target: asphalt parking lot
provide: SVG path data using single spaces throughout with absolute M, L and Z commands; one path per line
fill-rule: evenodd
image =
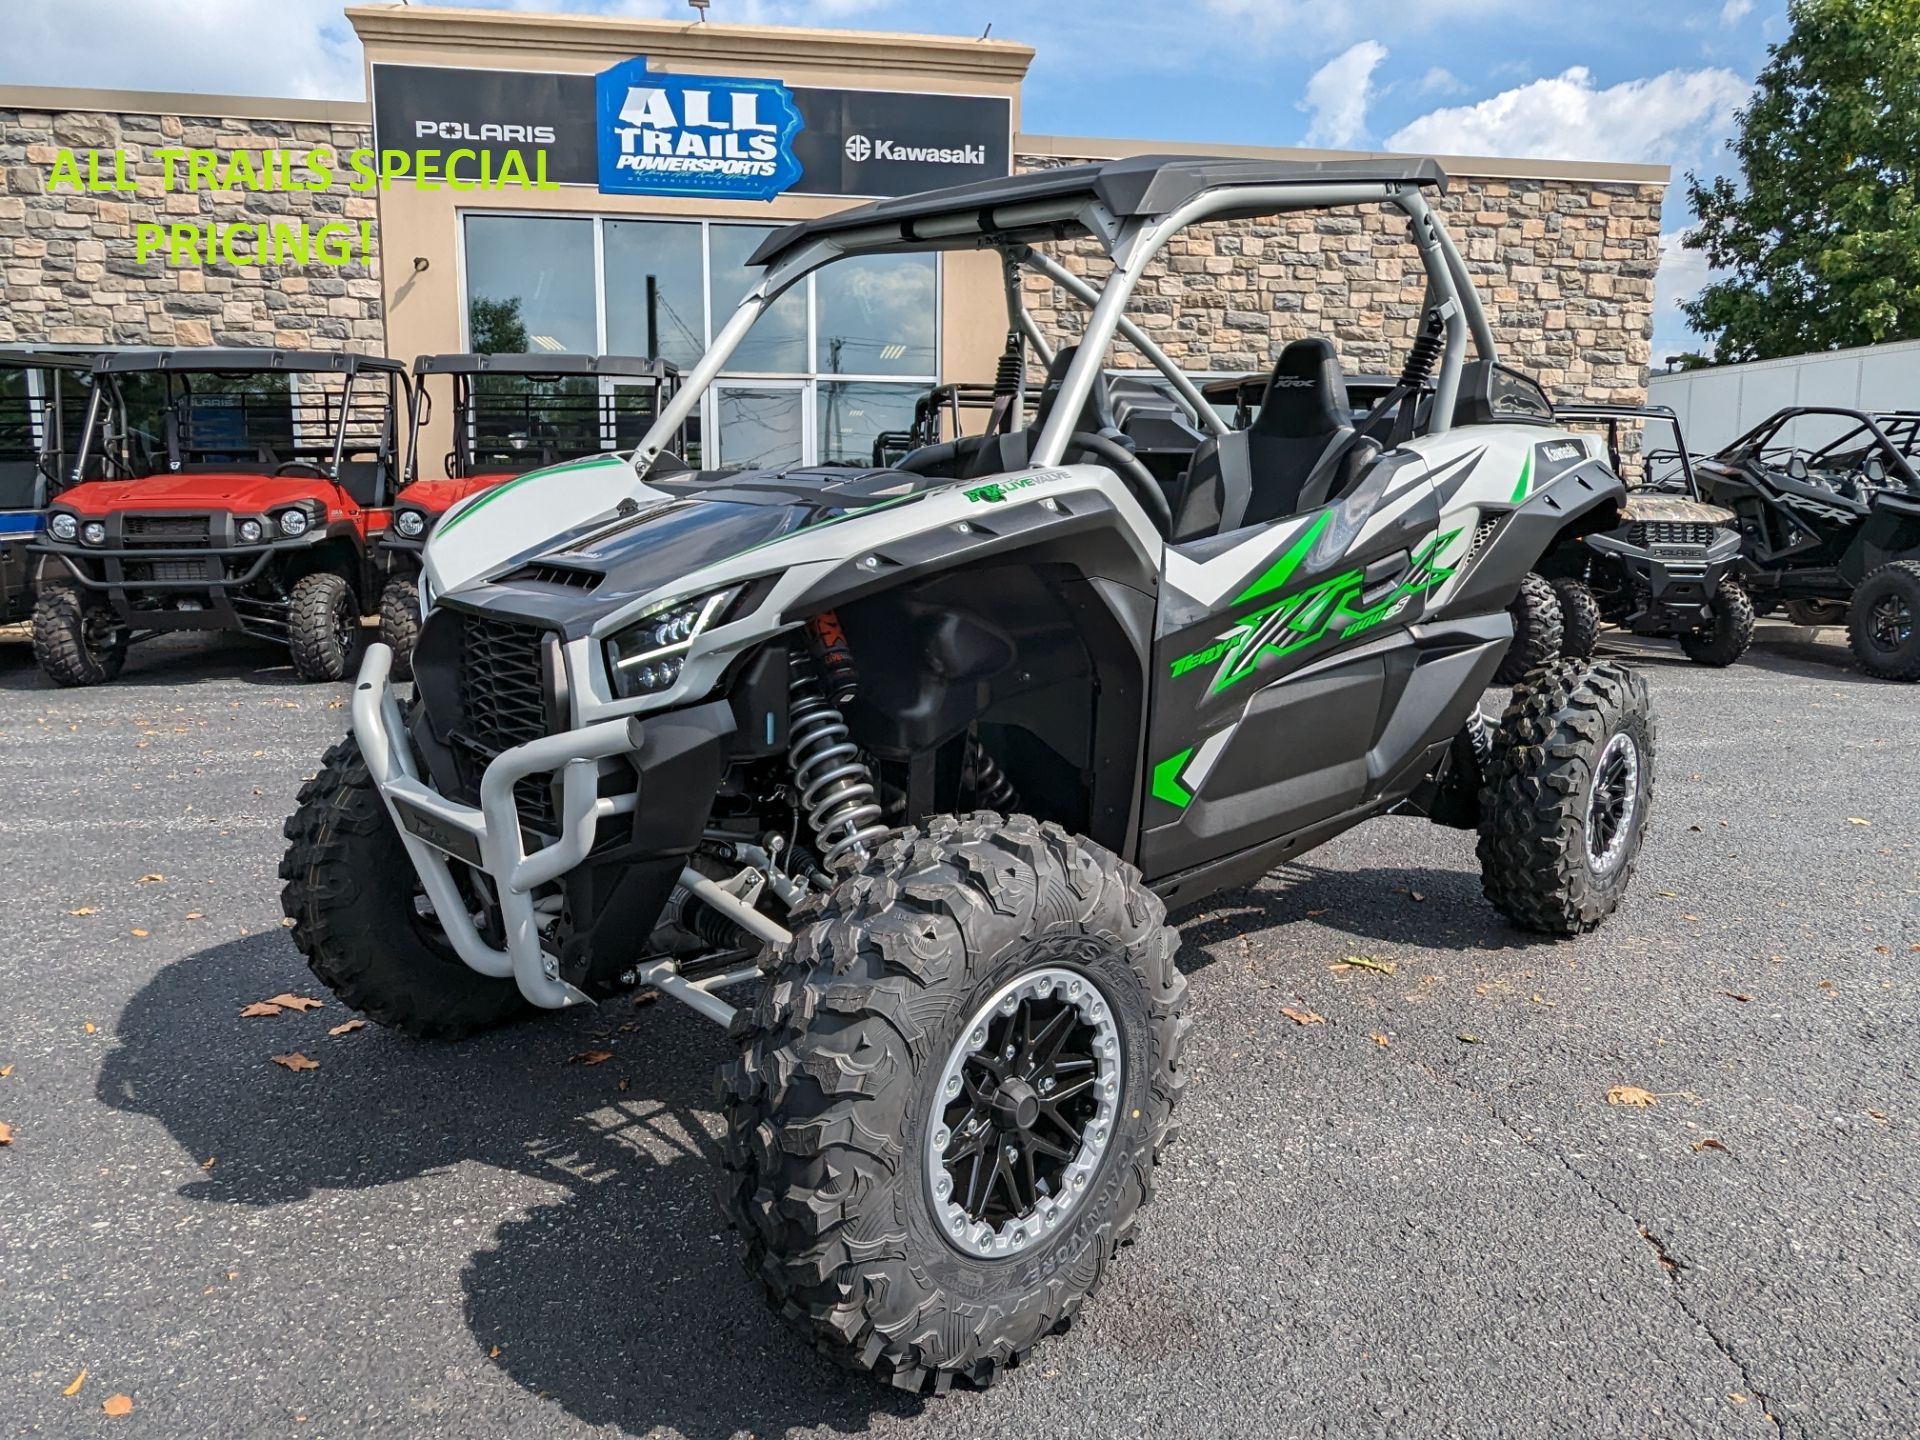
M 1156 1204 L 1083 1323 L 989 1392 L 921 1402 L 836 1371 L 767 1314 L 712 1201 L 712 1075 L 725 1037 L 675 1005 L 619 1002 L 439 1049 L 361 1028 L 312 981 L 278 922 L 279 828 L 299 781 L 345 724 L 344 687 L 298 685 L 274 652 L 192 638 L 137 652 L 121 685 L 82 693 L 47 688 L 21 645 L 0 646 L 0 935 L 0 1268 L 0 1431 L 8 1435 L 685 1436 L 1893 1436 L 1920 1434 L 1920 873 L 1916 691 L 1857 677 L 1842 646 L 1774 635 L 1731 672 L 1696 670 L 1664 644 L 1641 645 L 1661 723 L 1655 827 L 1629 905 L 1594 937 L 1554 946 L 1509 931 L 1481 901 L 1470 837 L 1397 818 L 1374 823 L 1185 921 L 1194 1080 Z M 319 1009 L 242 1020 L 241 1008 L 284 991 L 330 1000 Z M 296 1074 L 268 1058 L 294 1051 L 319 1062 Z M 1648 1092 L 1652 1105 L 1608 1104 L 1622 1085 Z

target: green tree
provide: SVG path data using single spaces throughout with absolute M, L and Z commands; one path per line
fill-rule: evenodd
M 470 342 L 474 353 L 526 353 L 529 348 L 528 332 L 521 315 L 521 298 L 516 296 L 498 299 L 476 296 L 470 300 L 469 321 Z
M 1744 179 L 1687 180 L 1698 224 L 1685 241 L 1723 274 L 1683 307 L 1694 329 L 1714 340 L 1715 360 L 1725 363 L 1920 336 L 1920 30 L 1920 0 L 1790 0 L 1790 36 L 1771 49 L 1733 143 Z

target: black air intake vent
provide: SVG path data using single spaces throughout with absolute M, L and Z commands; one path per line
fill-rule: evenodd
M 597 589 L 604 576 L 597 572 L 542 562 L 533 562 L 500 578 L 500 583 L 532 583 L 549 585 L 587 592 Z
M 501 752 L 548 734 L 542 647 L 548 632 L 538 627 L 469 613 L 463 614 L 459 677 L 465 724 L 450 737 L 468 783 L 476 789 L 487 764 Z M 549 787 L 538 777 L 516 785 L 516 798 L 523 825 L 546 835 L 557 834 L 557 821 Z

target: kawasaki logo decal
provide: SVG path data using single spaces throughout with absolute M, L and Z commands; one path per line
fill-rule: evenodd
M 1361 604 L 1365 573 L 1358 569 L 1341 572 L 1238 618 L 1215 644 L 1172 661 L 1171 678 L 1178 678 L 1198 668 L 1218 664 L 1208 691 L 1214 695 L 1252 674 L 1265 657 L 1292 654 L 1327 639 L 1349 639 L 1401 613 L 1412 599 L 1439 586 L 1453 575 L 1457 567 L 1439 564 L 1440 558 L 1462 532 L 1457 529 L 1431 539 L 1414 557 L 1409 573 L 1392 592 L 1372 605 Z M 1261 594 L 1271 576 L 1286 564 L 1286 556 L 1239 599 Z M 1293 548 L 1303 555 L 1313 536 L 1311 531 Z M 1288 578 L 1299 563 L 1297 559 L 1276 584 Z

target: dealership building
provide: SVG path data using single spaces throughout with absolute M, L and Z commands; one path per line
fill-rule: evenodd
M 0 86 L 0 343 L 73 346 L 256 345 L 351 347 L 390 354 L 517 349 L 652 355 L 689 367 L 752 279 L 744 262 L 769 228 L 884 197 L 1025 170 L 1149 152 L 1328 159 L 1330 152 L 1037 135 L 1020 128 L 1032 48 L 1008 41 L 395 6 L 348 8 L 368 65 L 365 103 Z M 875 433 L 903 428 L 915 397 L 933 383 L 990 379 L 1007 334 L 997 257 L 970 252 L 854 259 L 817 272 L 765 315 L 706 400 L 701 423 L 719 461 L 866 460 Z M 1643 395 L 1651 336 L 1664 166 L 1440 156 L 1451 185 L 1441 206 L 1485 298 L 1506 358 L 1563 398 L 1634 400 Z M 1263 370 L 1289 338 L 1316 333 L 1334 341 L 1349 372 L 1397 369 L 1420 310 L 1422 274 L 1389 210 L 1206 225 L 1179 236 L 1135 295 L 1135 318 L 1192 372 Z M 542 151 L 550 188 L 463 189 L 403 179 L 383 190 L 165 190 L 153 155 L 164 147 L 253 151 L 466 149 L 489 160 Z M 171 264 L 137 250 L 142 225 L 358 225 L 371 221 L 370 250 L 341 265 Z M 121 151 L 132 163 L 126 189 L 81 192 L 48 183 L 60 151 Z M 1072 324 L 1075 303 L 1036 277 L 1027 301 L 1044 326 Z M 1077 252 L 1068 268 L 1103 264 Z

